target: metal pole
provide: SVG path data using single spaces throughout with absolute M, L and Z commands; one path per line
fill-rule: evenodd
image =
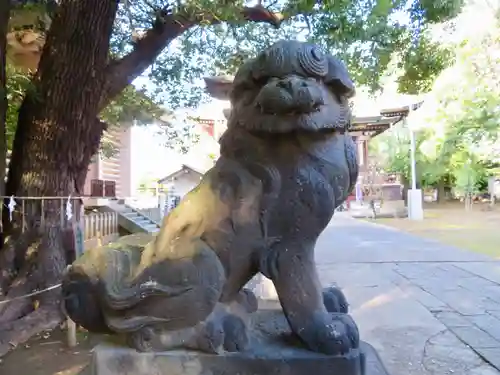
M 411 174 L 411 184 L 412 188 L 409 192 L 408 207 L 408 216 L 410 220 L 423 220 L 422 193 L 420 189 L 417 189 L 416 162 L 416 147 L 415 132 L 408 123 L 408 118 L 411 114 L 413 107 L 410 104 L 407 119 L 407 125 L 409 129 L 410 135 L 410 152 Z
M 415 133 L 414 131 L 410 129 L 410 144 L 411 142 L 410 149 L 410 153 L 411 171 L 412 189 L 416 191 L 416 159 L 415 154 L 416 150 L 415 139 Z
M 408 114 L 406 119 L 408 128 L 409 128 L 410 134 L 410 154 L 411 172 L 411 176 L 412 190 L 416 190 L 416 158 L 415 156 L 416 150 L 415 133 L 408 124 L 408 118 L 410 115 L 412 110 L 412 106 L 410 103 Z

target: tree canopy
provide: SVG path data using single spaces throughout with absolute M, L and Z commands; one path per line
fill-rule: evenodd
M 132 2 L 121 2 L 115 19 L 110 52 L 112 59 L 110 66 L 123 76 L 107 89 L 113 100 L 101 111 L 101 118 L 110 125 L 129 123 L 132 118 L 147 121 L 161 117 L 162 108 L 193 106 L 208 97 L 204 93 L 203 76 L 217 74 L 232 74 L 243 61 L 280 38 L 296 38 L 313 41 L 333 52 L 346 62 L 356 82 L 376 90 L 380 88 L 380 78 L 386 71 L 393 56 L 399 56 L 399 87 L 405 92 L 427 91 L 440 70 L 446 68 L 449 52 L 428 37 L 429 25 L 445 21 L 455 16 L 461 9 L 462 1 L 444 0 L 437 5 L 429 1 L 351 0 L 318 2 L 307 0 L 297 0 L 263 3 L 256 7 L 246 7 L 243 1 L 229 2 L 225 1 L 191 0 L 177 3 L 161 0 Z M 14 7 L 11 16 L 11 31 L 31 30 L 46 35 L 58 5 L 56 1 L 44 0 L 19 0 L 13 2 Z M 8 72 L 9 107 L 6 130 L 8 148 L 12 144 L 19 107 L 30 84 L 30 75 L 10 65 Z M 176 147 L 183 151 L 187 150 L 192 127 L 185 124 L 174 127 L 169 122 L 163 127 L 168 145 Z M 128 84 L 141 75 L 143 84 L 139 91 Z M 113 149 L 103 142 L 102 149 L 109 153 Z
M 429 89 L 434 77 L 446 66 L 444 57 L 447 53 L 428 37 L 428 26 L 454 17 L 461 9 L 462 1 L 444 0 L 439 2 L 414 0 L 409 3 L 405 1 L 377 0 L 373 1 L 359 0 L 327 1 L 294 0 L 275 2 L 262 2 L 274 15 L 270 22 L 244 22 L 244 2 L 209 1 L 205 0 L 187 1 L 176 7 L 159 0 L 146 2 L 139 1 L 129 6 L 124 4 L 119 10 L 112 42 L 113 49 L 119 56 L 132 50 L 130 34 L 138 37 L 136 48 L 150 36 L 142 32 L 150 27 L 155 14 L 165 13 L 183 19 L 187 19 L 185 30 L 158 58 L 148 70 L 148 77 L 154 84 L 157 93 L 172 106 L 183 106 L 197 103 L 203 92 L 201 77 L 208 74 L 232 74 L 244 60 L 280 38 L 297 38 L 318 43 L 345 61 L 356 82 L 374 89 L 380 89 L 379 79 L 385 72 L 393 55 L 400 55 L 402 73 L 400 77 L 400 88 L 407 92 Z
M 297 38 L 318 43 L 345 61 L 356 82 L 374 89 L 380 89 L 379 79 L 385 72 L 394 54 L 400 55 L 400 89 L 404 92 L 427 91 L 437 75 L 446 65 L 448 53 L 428 37 L 429 25 L 443 22 L 457 15 L 462 7 L 464 0 L 442 0 L 438 2 L 423 0 L 371 0 L 313 1 L 309 0 L 259 1 L 258 7 L 247 7 L 244 1 L 189 0 L 175 3 L 163 0 L 120 1 L 114 25 L 110 54 L 115 61 L 111 65 L 124 73 L 122 81 L 107 89 L 116 94 L 144 72 L 150 81 L 149 90 L 160 95 L 162 100 L 172 106 L 192 105 L 198 101 L 203 92 L 201 77 L 208 74 L 233 73 L 243 60 L 254 55 L 258 51 L 281 38 Z M 13 0 L 16 29 L 35 29 L 43 33 L 48 30 L 58 2 L 51 0 Z
M 482 29 L 462 33 L 460 38 L 453 41 L 454 64 L 442 71 L 434 83 L 432 92 L 426 96 L 424 105 L 409 119 L 410 125 L 416 125 L 420 130 L 417 134 L 417 161 L 420 179 L 427 184 L 432 185 L 451 178 L 459 191 L 474 190 L 478 183 L 488 172 L 488 168 L 498 163 L 498 151 L 500 128 L 500 15 L 494 11 L 484 16 Z M 399 128 L 380 137 L 374 145 L 382 155 L 386 151 L 388 167 L 409 177 L 409 141 L 407 129 Z M 466 29 L 467 24 L 462 22 L 462 30 Z

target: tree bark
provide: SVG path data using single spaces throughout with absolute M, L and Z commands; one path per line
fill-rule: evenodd
M 6 125 L 8 105 L 6 79 L 6 53 L 8 26 L 10 16 L 11 0 L 0 0 L 0 196 L 5 196 L 5 182 L 6 160 L 7 149 L 6 144 Z M 0 297 L 3 293 L 3 288 L 6 281 L 12 272 L 13 258 L 10 256 L 13 252 L 12 248 L 4 253 L 2 251 L 4 240 L 4 230 L 2 222 L 2 216 L 0 213 Z M 0 205 L 3 204 L 3 198 L 0 198 Z
M 99 92 L 105 80 L 104 69 L 107 63 L 110 37 L 118 0 L 83 0 L 77 1 L 65 0 L 60 6 L 53 20 L 48 34 L 34 82 L 35 89 L 27 93 L 26 97 L 20 109 L 19 118 L 11 159 L 6 189 L 8 194 L 39 196 L 48 195 L 67 195 L 77 193 L 81 188 L 81 174 L 86 172 L 90 159 L 97 150 L 104 127 L 102 122 L 95 119 L 99 109 Z
M 11 0 L 0 0 L 0 196 L 5 195 L 5 182 L 6 160 L 7 149 L 6 140 L 6 118 L 8 106 L 6 83 L 6 50 L 8 27 L 10 16 L 11 4 Z M 0 244 L 3 244 L 3 227 L 1 217 L 0 218 Z M 0 205 L 3 200 L 4 199 L 0 199 Z
M 437 199 L 436 203 L 440 204 L 445 202 L 446 196 L 445 189 L 446 185 L 445 184 L 446 182 L 444 178 L 445 177 L 441 178 L 437 184 L 436 188 L 437 190 Z
M 109 42 L 119 0 L 64 0 L 58 8 L 47 36 L 38 70 L 33 79 L 34 89 L 27 93 L 19 112 L 18 123 L 9 167 L 6 195 L 20 197 L 38 197 L 24 199 L 24 216 L 28 231 L 36 230 L 40 237 L 35 254 L 25 261 L 10 287 L 8 297 L 49 287 L 60 282 L 62 272 L 68 261 L 63 239 L 69 223 L 62 216 L 66 201 L 59 199 L 38 199 L 42 197 L 66 197 L 80 194 L 91 158 L 97 151 L 105 125 L 96 118 L 99 111 L 100 91 L 105 81 L 105 68 L 108 62 Z M 0 323 L 20 317 L 19 322 L 9 326 L 9 331 L 0 332 L 0 356 L 7 348 L 23 342 L 33 335 L 61 321 L 60 304 L 60 291 L 54 290 L 35 297 L 41 307 L 28 315 L 21 318 L 27 309 L 33 310 L 33 299 L 27 298 L 8 303 L 9 307 L 0 312 Z

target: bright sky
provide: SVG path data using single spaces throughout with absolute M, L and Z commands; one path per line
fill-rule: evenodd
M 135 126 L 131 129 L 132 133 L 132 148 L 131 153 L 132 163 L 131 167 L 132 173 L 133 186 L 137 186 L 142 180 L 147 179 L 159 178 L 170 173 L 170 169 L 166 170 L 165 166 L 172 165 L 176 165 L 180 163 L 179 157 L 176 153 L 162 145 L 158 139 L 157 130 L 154 126 Z
M 200 156 L 205 157 L 217 145 L 211 144 L 201 144 L 186 155 L 182 155 L 169 149 L 162 144 L 163 140 L 158 134 L 158 128 L 152 124 L 147 126 L 134 126 L 132 130 L 132 172 L 133 186 L 137 186 L 143 179 L 153 179 L 160 178 L 171 173 L 179 166 L 183 163 L 196 163 Z M 228 107 L 227 101 L 215 100 L 202 105 L 195 110 L 183 111 L 179 111 L 179 114 L 188 114 L 197 117 L 209 119 L 224 119 L 222 109 Z

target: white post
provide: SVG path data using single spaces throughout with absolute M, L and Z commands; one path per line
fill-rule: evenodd
M 416 155 L 415 157 L 416 149 L 415 134 L 414 130 L 410 128 L 409 130 L 410 132 L 410 151 L 411 173 L 411 182 L 412 190 L 416 190 L 417 189 L 416 184 Z
M 410 133 L 410 150 L 411 184 L 411 188 L 408 195 L 408 218 L 411 220 L 423 220 L 422 193 L 421 189 L 417 189 L 416 178 L 416 149 L 415 132 L 408 124 L 408 117 L 411 115 L 413 104 L 410 104 L 409 107 L 408 114 L 406 119 L 406 123 Z
M 67 344 L 69 348 L 73 348 L 78 345 L 77 338 L 77 330 L 76 323 L 73 321 L 68 317 L 67 320 Z

